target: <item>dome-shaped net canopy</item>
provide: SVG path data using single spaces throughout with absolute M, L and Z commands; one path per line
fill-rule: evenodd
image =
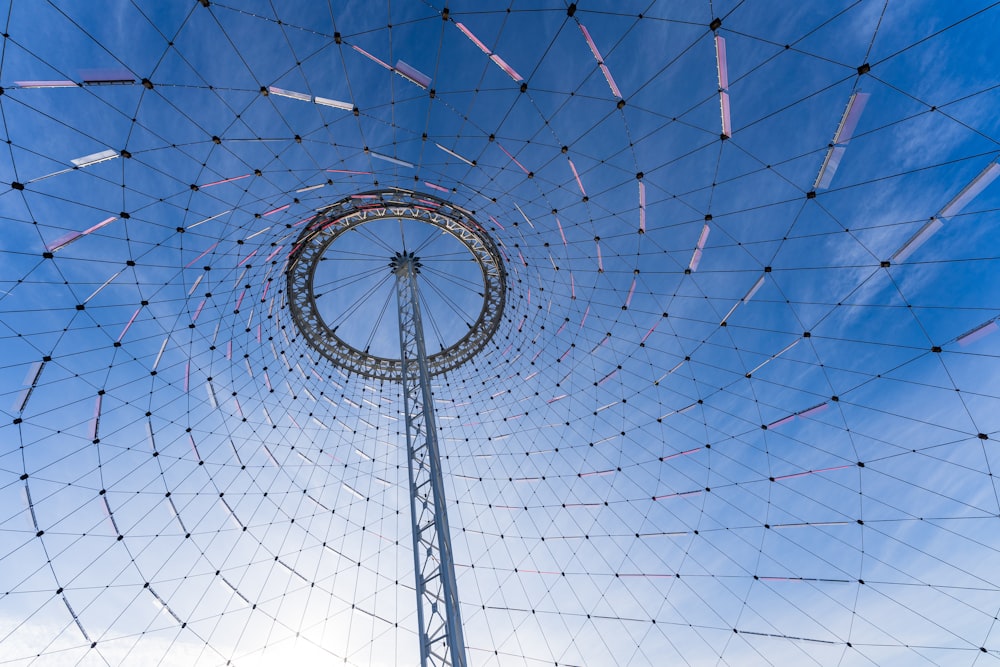
M 470 665 L 986 665 L 1000 659 L 1000 497 L 993 471 L 1000 465 L 1000 312 L 998 8 L 987 2 L 481 2 L 64 1 L 7 0 L 1 20 L 0 333 L 0 665 L 414 665 L 418 634 L 401 386 L 346 371 L 307 343 L 291 318 L 286 270 L 297 238 L 323 208 L 356 194 L 397 189 L 473 216 L 502 255 L 505 300 L 496 331 L 474 357 L 432 380 L 465 639 Z M 419 250 L 421 305 L 429 354 L 461 340 L 484 308 L 484 278 L 464 246 L 420 220 L 390 220 L 346 234 L 318 264 L 312 294 L 326 324 L 354 348 L 398 359 L 397 308 L 388 264 L 394 252 Z

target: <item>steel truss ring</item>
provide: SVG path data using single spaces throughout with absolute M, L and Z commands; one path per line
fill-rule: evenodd
M 402 381 L 402 360 L 372 355 L 356 348 L 343 340 L 326 324 L 318 309 L 313 288 L 315 273 L 321 257 L 336 239 L 353 228 L 376 220 L 405 218 L 436 226 L 456 239 L 470 251 L 482 273 L 484 291 L 483 305 L 474 324 L 456 343 L 428 357 L 429 375 L 438 375 L 459 367 L 481 351 L 499 328 L 505 304 L 507 275 L 501 255 L 494 241 L 470 212 L 434 195 L 396 188 L 389 188 L 364 192 L 349 196 L 319 210 L 299 235 L 289 256 L 286 289 L 292 319 L 308 345 L 345 371 L 378 380 Z

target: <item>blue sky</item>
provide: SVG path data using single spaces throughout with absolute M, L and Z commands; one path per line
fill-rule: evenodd
M 958 210 L 945 207 L 976 178 L 992 181 L 998 153 L 997 9 L 987 3 L 877 2 L 576 3 L 451 3 L 398 3 L 126 3 L 8 2 L 0 67 L 0 122 L 7 145 L 0 162 L 0 380 L 2 387 L 0 634 L 5 664 L 272 664 L 283 661 L 416 665 L 416 622 L 400 387 L 347 375 L 302 342 L 283 299 L 285 262 L 300 230 L 318 209 L 351 195 L 391 186 L 427 192 L 471 211 L 504 252 L 508 281 L 505 314 L 491 343 L 468 364 L 434 380 L 434 391 L 470 664 L 985 665 L 998 660 L 995 441 L 999 438 L 996 231 L 1000 184 L 990 182 Z M 452 255 L 445 238 L 440 267 L 424 291 L 434 346 L 463 334 L 458 311 L 478 312 L 468 260 Z M 373 227 L 327 261 L 322 279 L 336 291 L 328 321 L 382 277 L 375 270 L 390 232 Z M 390 355 L 397 335 L 389 280 L 343 324 L 345 335 Z M 853 93 L 870 96 L 828 188 L 812 189 Z M 715 36 L 725 40 L 731 135 L 723 139 Z M 936 215 L 943 225 L 904 261 L 889 260 Z

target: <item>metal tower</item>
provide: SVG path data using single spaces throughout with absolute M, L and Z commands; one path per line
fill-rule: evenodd
M 420 312 L 417 279 L 420 263 L 413 253 L 397 253 L 390 264 L 395 277 L 398 314 L 410 490 L 410 505 L 413 528 L 413 549 L 421 663 L 422 667 L 441 665 L 463 667 L 467 665 L 443 483 L 428 366 Z
M 369 378 L 401 382 L 403 391 L 407 449 L 414 566 L 421 667 L 468 667 L 458 597 L 431 388 L 431 377 L 460 367 L 484 348 L 500 325 L 505 303 L 506 273 L 500 251 L 483 226 L 466 209 L 429 194 L 392 188 L 353 195 L 322 209 L 298 237 L 290 257 L 287 286 L 291 316 L 307 343 L 342 369 Z M 478 267 L 482 282 L 482 306 L 468 324 L 468 331 L 435 354 L 427 355 L 417 280 L 421 264 L 414 252 L 406 252 L 404 239 L 389 264 L 397 298 L 400 352 L 399 360 L 377 355 L 342 338 L 336 326 L 328 326 L 326 315 L 339 316 L 321 309 L 317 300 L 317 267 L 333 244 L 356 235 L 361 227 L 386 221 L 415 221 L 462 244 Z M 348 284 L 354 284 L 348 276 L 340 276 Z

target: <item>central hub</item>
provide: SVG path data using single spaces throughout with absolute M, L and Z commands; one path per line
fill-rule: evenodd
M 396 252 L 389 264 L 394 274 L 399 275 L 410 271 L 414 274 L 418 274 L 422 265 L 413 252 L 404 252 Z
M 329 360 L 349 372 L 376 379 L 399 381 L 403 377 L 398 347 L 398 331 L 393 276 L 421 274 L 419 304 L 425 327 L 428 371 L 432 376 L 455 369 L 480 352 L 498 329 L 505 305 L 507 276 L 502 257 L 492 238 L 467 210 L 432 195 L 397 189 L 386 189 L 352 195 L 322 209 L 304 228 L 292 247 L 287 273 L 287 294 L 292 319 L 307 343 Z M 387 251 L 391 273 L 385 273 Z

